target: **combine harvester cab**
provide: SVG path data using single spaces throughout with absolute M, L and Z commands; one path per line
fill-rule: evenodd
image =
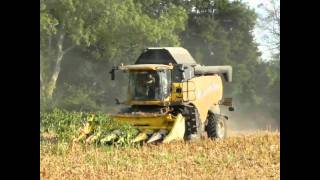
M 220 114 L 220 105 L 224 105 L 229 106 L 229 110 L 233 110 L 232 99 L 230 98 L 223 99 L 223 86 L 221 76 L 222 75 L 228 83 L 232 81 L 232 70 L 231 66 L 202 66 L 196 63 L 193 58 L 186 49 L 179 47 L 163 47 L 159 48 L 148 48 L 144 50 L 134 65 L 121 65 L 113 68 L 110 72 L 113 81 L 115 78 L 115 71 L 120 71 L 129 73 L 128 97 L 126 101 L 121 103 L 128 106 L 127 110 L 114 114 L 110 114 L 110 117 L 117 121 L 129 123 L 138 129 L 140 133 L 132 142 L 144 142 L 148 143 L 155 142 L 160 142 L 167 143 L 176 140 L 184 140 L 197 139 L 205 130 L 209 138 L 224 138 L 226 135 L 226 128 L 225 121 L 228 117 Z

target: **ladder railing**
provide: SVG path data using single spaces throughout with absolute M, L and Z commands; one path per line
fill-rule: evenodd
M 191 101 L 195 101 L 196 99 L 196 89 L 195 82 L 187 80 L 186 82 L 187 83 L 182 83 L 182 88 L 183 100 L 184 102 Z M 194 88 L 193 90 L 190 90 L 189 83 L 192 83 Z M 189 93 L 194 93 L 194 98 L 192 99 L 190 99 L 190 97 Z M 186 84 L 187 88 L 186 86 L 186 90 L 184 90 L 184 84 Z M 186 97 L 185 95 L 186 93 Z

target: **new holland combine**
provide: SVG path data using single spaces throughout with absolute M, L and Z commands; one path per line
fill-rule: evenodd
M 155 48 L 146 48 L 133 65 L 120 65 L 112 68 L 110 72 L 112 80 L 115 80 L 115 75 L 117 71 L 128 73 L 129 77 L 128 84 L 128 98 L 123 102 L 117 100 L 117 104 L 127 105 L 126 109 L 114 114 L 110 114 L 111 118 L 116 121 L 129 123 L 139 130 L 139 134 L 134 138 L 133 142 L 146 143 L 157 142 L 167 143 L 174 140 L 189 140 L 198 139 L 205 131 L 209 138 L 225 138 L 227 133 L 226 124 L 227 116 L 220 113 L 220 105 L 228 106 L 230 111 L 233 111 L 232 98 L 223 98 L 223 87 L 222 76 L 227 83 L 232 81 L 232 66 L 203 66 L 196 63 L 196 62 L 187 50 L 181 47 L 157 47 Z M 116 133 L 111 136 L 116 139 Z

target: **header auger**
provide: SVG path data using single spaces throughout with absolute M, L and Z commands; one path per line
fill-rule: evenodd
M 189 140 L 199 138 L 202 133 L 206 132 L 209 138 L 222 138 L 226 137 L 226 121 L 228 117 L 220 113 L 220 105 L 229 106 L 229 110 L 233 112 L 232 98 L 227 98 L 223 99 L 223 92 L 222 75 L 226 82 L 232 82 L 232 66 L 202 66 L 196 63 L 193 58 L 186 49 L 179 47 L 157 47 L 155 48 L 146 48 L 137 60 L 134 65 L 120 65 L 112 68 L 110 72 L 112 81 L 114 80 L 116 71 L 124 72 L 129 74 L 128 89 L 128 96 L 126 101 L 120 103 L 117 99 L 118 104 L 123 104 L 127 106 L 126 110 L 113 114 L 109 116 L 116 121 L 129 123 L 138 129 L 139 133 L 133 142 L 140 142 L 145 143 L 158 142 L 167 143 L 176 140 Z M 116 138 L 116 135 L 111 134 L 112 137 Z

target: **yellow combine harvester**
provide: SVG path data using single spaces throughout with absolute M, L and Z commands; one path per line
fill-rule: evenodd
M 227 116 L 221 114 L 220 109 L 220 105 L 229 106 L 229 110 L 233 112 L 232 98 L 223 98 L 223 85 L 221 77 L 222 75 L 227 82 L 232 82 L 232 66 L 202 66 L 196 63 L 193 58 L 186 49 L 179 47 L 158 47 L 145 49 L 134 65 L 121 65 L 113 68 L 110 73 L 113 81 L 115 78 L 115 71 L 121 71 L 129 74 L 128 99 L 124 102 L 120 102 L 117 99 L 117 103 L 127 105 L 127 109 L 118 113 L 110 115 L 114 120 L 128 123 L 139 129 L 139 133 L 133 142 L 145 142 L 150 143 L 155 141 L 164 143 L 176 140 L 189 140 L 199 138 L 202 132 L 206 132 L 209 138 L 224 138 L 226 135 L 226 124 Z

